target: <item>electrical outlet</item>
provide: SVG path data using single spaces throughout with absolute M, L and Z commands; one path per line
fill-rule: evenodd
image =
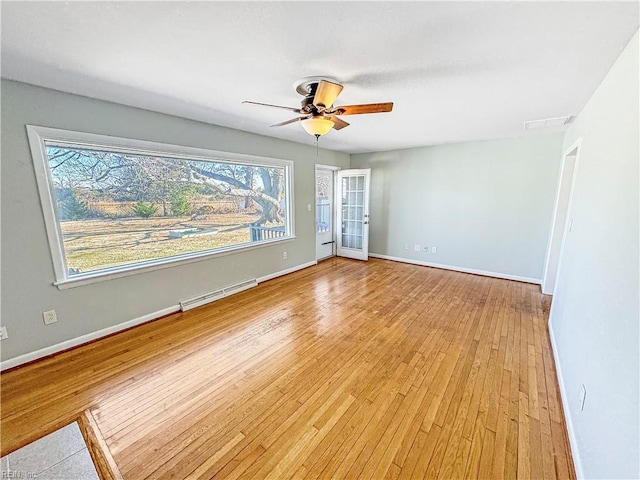
M 414 245 L 414 250 L 419 252 L 420 250 L 421 252 L 421 246 L 419 245 Z
M 0 327 L 0 340 L 3 340 L 8 339 L 8 334 L 7 330 L 5 326 L 1 326 L 3 327 Z
M 584 384 L 581 385 L 580 405 L 580 411 L 583 411 L 586 399 L 586 388 Z
M 52 324 L 57 322 L 57 318 L 56 311 L 54 310 L 49 310 L 51 311 L 47 311 L 43 312 L 43 316 L 44 322 L 47 325 Z
M 312 208 L 311 204 L 308 204 L 307 207 L 308 212 L 311 212 Z
M 405 250 L 409 250 L 409 245 L 407 242 L 405 245 Z
M 288 255 L 286 251 L 285 250 L 282 254 L 282 258 L 285 259 L 287 259 Z
M 436 254 L 437 254 L 437 247 L 433 246 L 432 248 L 431 246 L 431 253 Z

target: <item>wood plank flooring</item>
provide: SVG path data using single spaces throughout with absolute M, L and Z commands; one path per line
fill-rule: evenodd
M 419 478 L 552 479 L 575 478 L 568 444 L 547 328 L 550 297 L 540 295 L 538 286 L 374 259 L 366 263 L 332 258 L 310 268 L 268 282 L 205 307 L 167 317 L 1 375 L 2 456 L 75 419 L 89 409 L 95 421 L 93 429 L 102 436 L 124 479 L 213 478 L 284 478 L 413 479 Z

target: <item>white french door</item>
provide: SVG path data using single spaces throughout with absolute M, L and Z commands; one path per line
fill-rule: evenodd
M 369 203 L 370 169 L 353 169 L 339 171 L 337 185 L 338 189 L 337 228 L 337 255 L 362 260 L 368 260 L 369 226 Z

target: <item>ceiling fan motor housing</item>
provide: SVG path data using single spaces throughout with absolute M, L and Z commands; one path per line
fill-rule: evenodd
M 310 78 L 301 80 L 296 85 L 296 91 L 300 94 L 304 96 L 301 102 L 301 110 L 315 115 L 319 113 L 317 108 L 313 103 L 320 79 L 316 79 L 314 76 Z
M 305 96 L 301 102 L 301 109 L 308 112 L 311 112 L 315 110 L 313 103 L 314 96 L 315 94 L 315 90 L 314 92 L 309 94 L 310 95 Z

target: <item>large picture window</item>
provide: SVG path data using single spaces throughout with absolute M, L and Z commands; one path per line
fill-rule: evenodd
M 293 236 L 292 226 L 291 189 L 292 163 L 288 161 L 240 155 L 28 126 L 29 136 L 37 174 L 59 284 L 101 277 L 225 252 L 288 239 Z

